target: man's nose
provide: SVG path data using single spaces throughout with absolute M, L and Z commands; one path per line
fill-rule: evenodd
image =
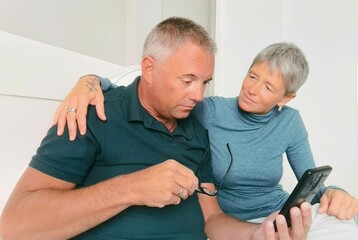
M 199 102 L 203 101 L 205 89 L 206 85 L 202 84 L 198 84 L 193 90 L 190 96 L 191 99 L 197 102 Z

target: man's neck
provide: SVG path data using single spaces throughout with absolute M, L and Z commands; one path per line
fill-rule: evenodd
M 175 119 L 170 119 L 163 117 L 160 113 L 156 111 L 154 107 L 152 107 L 151 102 L 151 101 L 146 100 L 151 98 L 150 97 L 148 93 L 150 91 L 146 91 L 144 84 L 141 80 L 138 85 L 138 96 L 140 103 L 145 110 L 158 121 L 162 123 L 168 130 L 168 131 L 172 133 L 175 129 L 177 126 L 177 120 Z

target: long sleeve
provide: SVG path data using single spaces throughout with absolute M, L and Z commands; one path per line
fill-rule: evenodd
M 99 78 L 102 91 L 105 92 L 115 88 L 118 87 L 117 85 L 113 83 L 107 78 L 105 78 L 98 76 L 98 78 Z

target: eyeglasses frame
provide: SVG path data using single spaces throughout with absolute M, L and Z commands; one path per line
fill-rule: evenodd
M 195 174 L 198 178 L 198 187 L 195 191 L 199 193 L 204 194 L 210 196 L 216 196 L 217 194 L 217 193 L 222 186 L 231 168 L 233 161 L 233 156 L 228 142 L 226 145 L 230 155 L 230 163 L 228 168 L 222 179 L 217 188 L 213 191 L 205 187 L 203 187 L 202 188 L 200 179 L 197 175 L 199 171 L 202 167 L 204 162 L 205 162 L 204 160 L 209 148 L 209 143 L 200 161 L 199 167 L 198 168 L 195 173 Z

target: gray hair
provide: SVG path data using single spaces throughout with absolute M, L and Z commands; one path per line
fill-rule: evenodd
M 211 38 L 206 30 L 201 26 L 193 21 L 192 20 L 180 17 L 171 17 L 161 22 L 157 25 L 153 29 L 149 34 L 146 39 L 143 50 L 142 56 L 149 55 L 161 61 L 165 60 L 170 54 L 177 50 L 185 44 L 190 43 L 198 46 L 203 49 L 213 57 L 216 52 L 216 44 Z
M 309 68 L 308 63 L 303 53 L 297 46 L 292 43 L 281 42 L 270 45 L 262 50 L 255 58 L 251 64 L 250 69 L 257 63 L 267 63 L 272 71 L 278 70 L 282 77 L 284 83 L 286 94 L 296 93 L 306 80 L 309 72 Z

